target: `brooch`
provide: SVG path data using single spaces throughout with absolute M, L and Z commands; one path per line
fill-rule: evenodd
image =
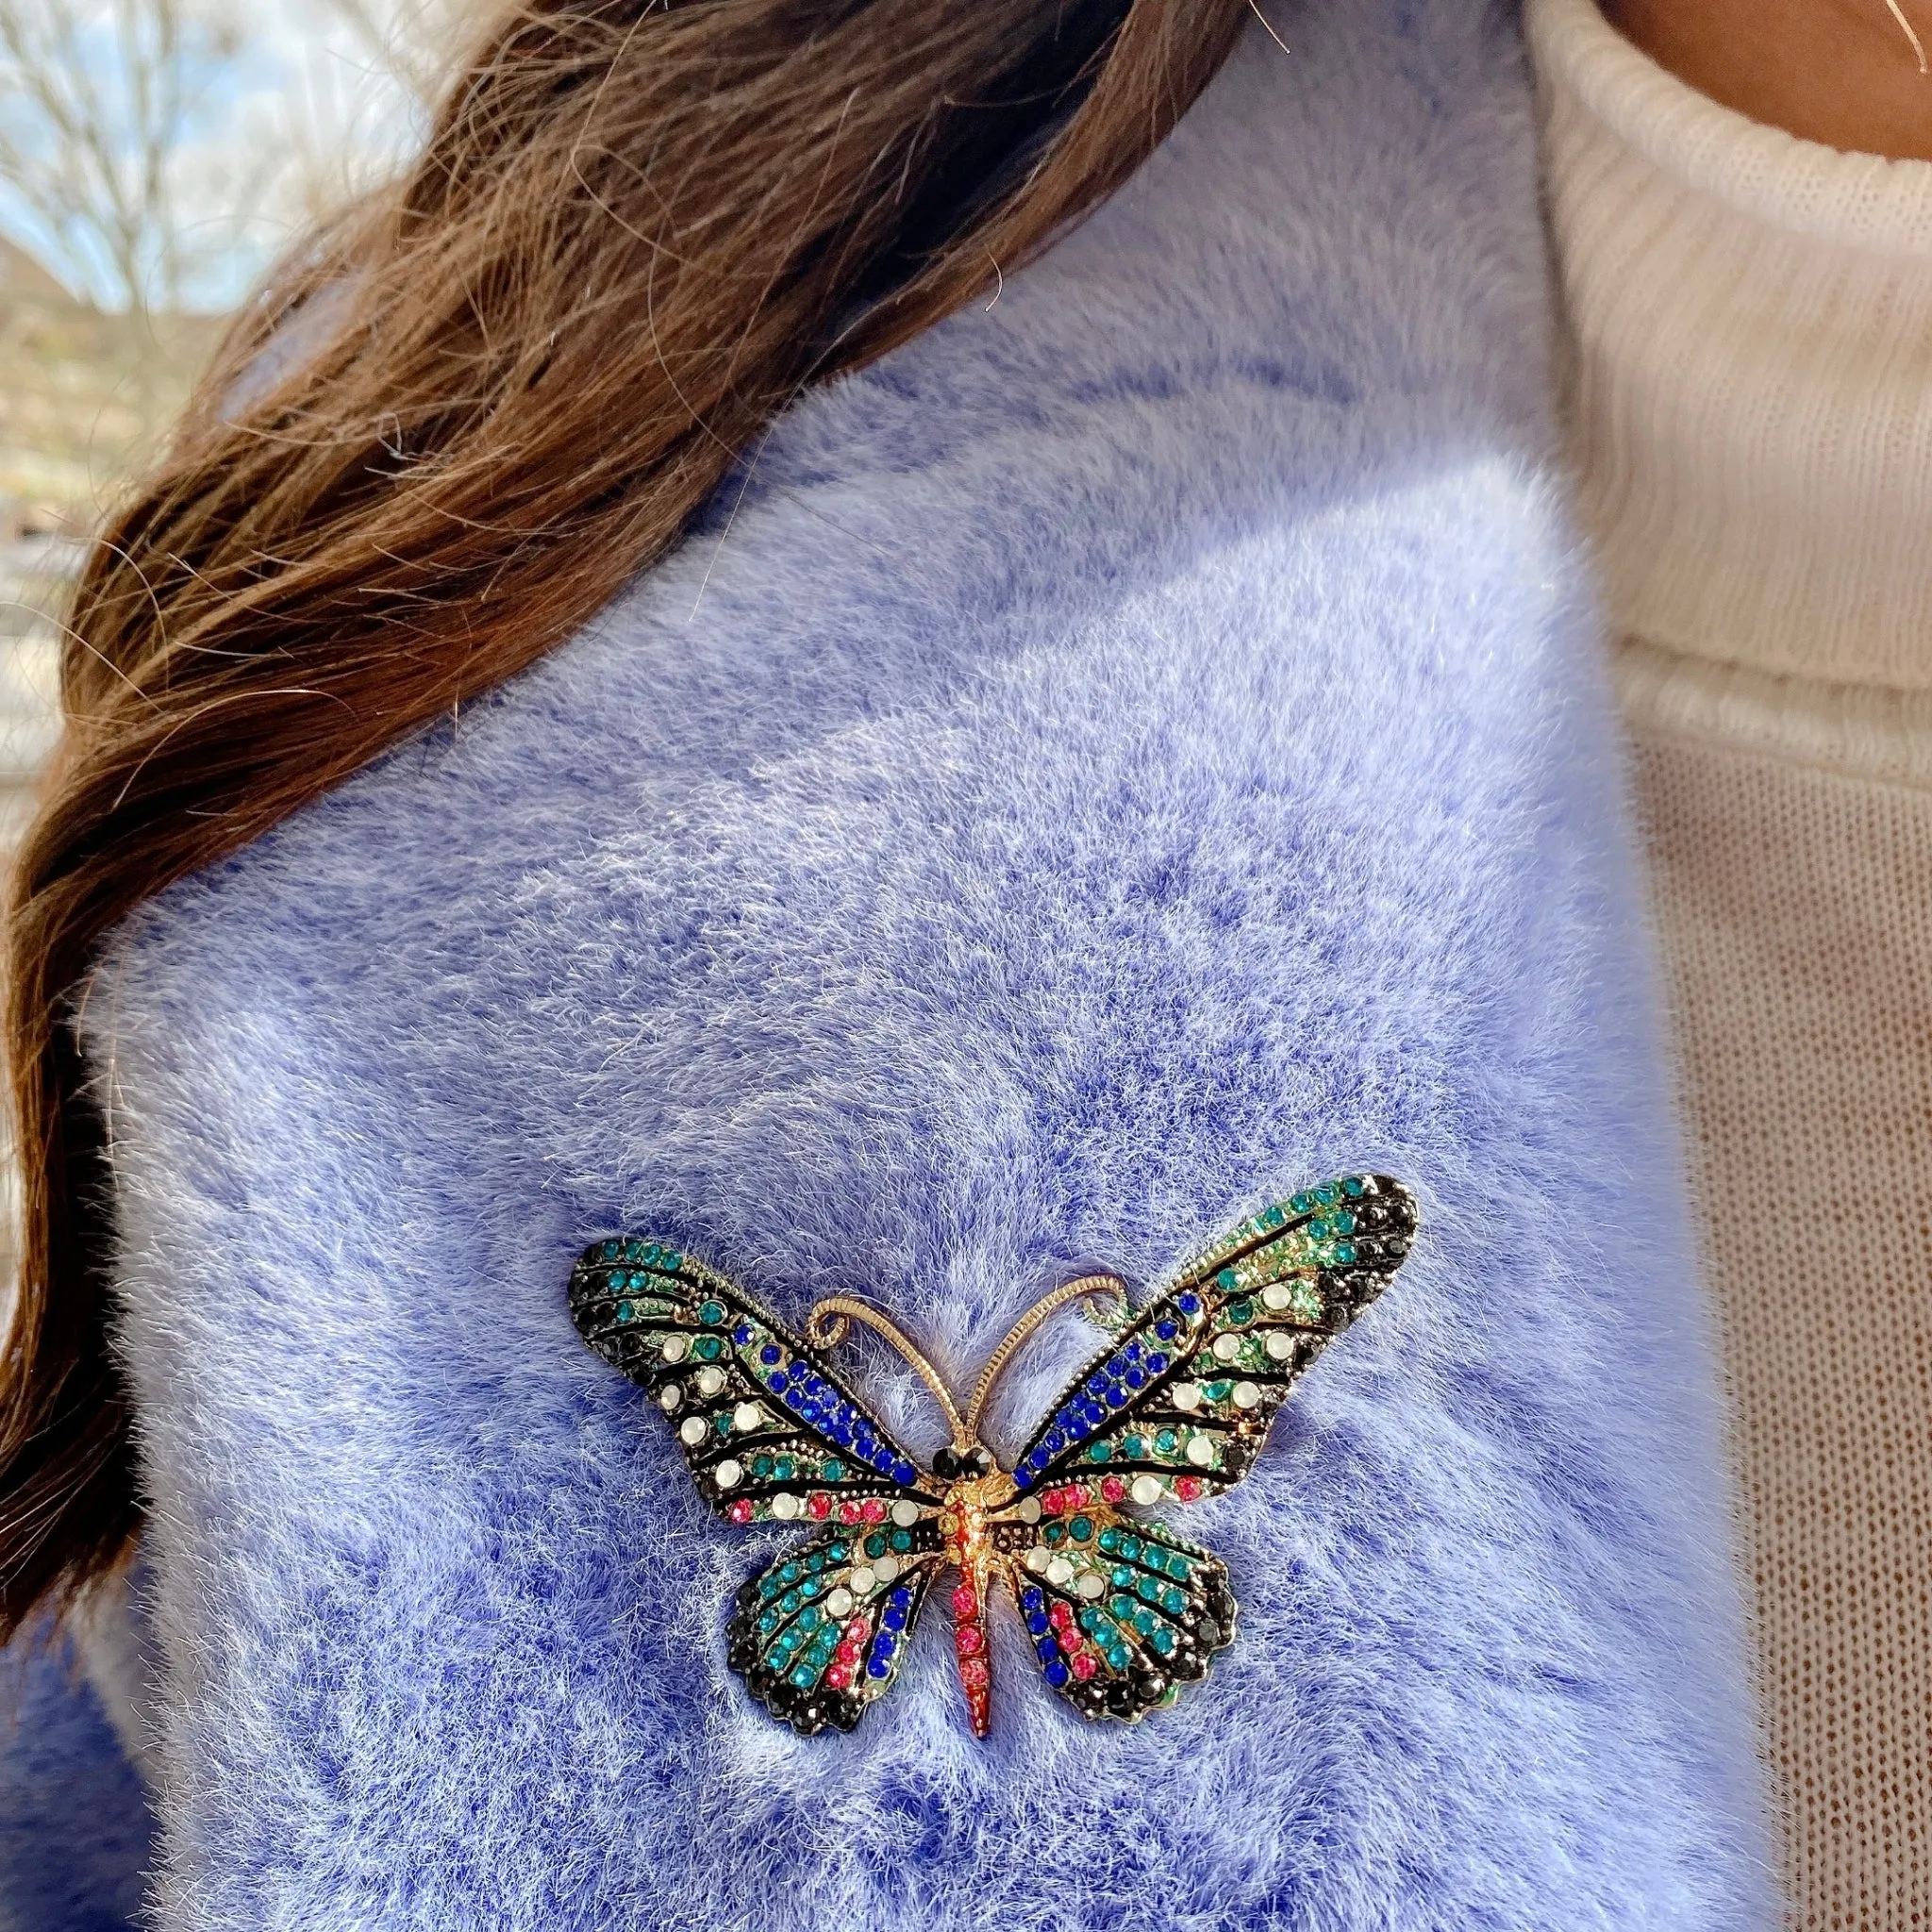
M 761 1705 L 802 1735 L 852 1728 L 892 1687 L 922 1607 L 938 1579 L 950 1573 L 954 1648 L 974 1735 L 988 1736 L 992 1707 L 988 1605 L 997 1584 L 1024 1618 L 1046 1683 L 1086 1718 L 1134 1722 L 1175 1698 L 1234 1638 L 1237 1609 L 1224 1565 L 1207 1549 L 1130 1510 L 1210 1498 L 1247 1476 L 1281 1405 L 1322 1349 L 1382 1290 L 1407 1255 L 1418 1223 L 1413 1196 L 1389 1176 L 1354 1175 L 1295 1194 L 1236 1227 L 1136 1309 L 1120 1276 L 1091 1274 L 1057 1288 L 1021 1319 L 990 1357 L 962 1416 L 939 1372 L 884 1314 L 855 1297 L 832 1296 L 812 1309 L 802 1342 L 732 1282 L 671 1244 L 636 1237 L 594 1242 L 575 1264 L 568 1291 L 573 1320 L 587 1343 L 645 1390 L 672 1424 L 700 1494 L 728 1522 L 810 1524 L 815 1532 L 741 1587 L 727 1635 L 727 1660 Z M 979 1426 L 1002 1370 L 1047 1315 L 1079 1298 L 1112 1333 L 1110 1345 L 1075 1375 L 1008 1472 L 979 1441 Z M 918 1372 L 947 1415 L 953 1441 L 923 1470 L 825 1361 L 857 1320 L 884 1336 Z

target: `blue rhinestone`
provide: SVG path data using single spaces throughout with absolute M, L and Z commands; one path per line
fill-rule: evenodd
M 1192 1316 L 1200 1310 L 1201 1305 L 1199 1297 L 1191 1292 L 1186 1292 L 1177 1298 L 1176 1307 L 1186 1315 Z
M 782 1396 L 787 1392 L 789 1386 L 788 1378 L 782 1368 L 770 1377 L 767 1387 L 773 1394 Z
M 870 1458 L 874 1467 L 883 1473 L 891 1473 L 894 1459 L 891 1450 L 881 1447 Z
M 883 1614 L 882 1622 L 887 1631 L 896 1632 L 904 1629 L 907 1620 L 905 1611 L 895 1604 L 888 1607 Z
M 1144 1372 L 1138 1366 L 1128 1368 L 1124 1378 L 1128 1389 L 1138 1391 L 1146 1385 L 1147 1377 Z
M 1035 1479 L 1033 1472 L 1024 1466 L 1015 1473 L 1016 1487 L 1022 1490 L 1030 1489 Z
M 1157 1377 L 1164 1372 L 1169 1364 L 1168 1357 L 1164 1353 L 1158 1352 L 1148 1357 L 1146 1365 L 1148 1375 Z
M 782 1353 L 776 1344 L 768 1344 L 761 1349 L 759 1358 L 762 1363 L 768 1366 L 775 1365 L 780 1361 Z
M 895 1481 L 904 1484 L 911 1484 L 917 1477 L 917 1469 L 910 1463 L 903 1460 L 894 1464 L 891 1474 Z
M 1162 1341 L 1171 1341 L 1178 1332 L 1177 1324 L 1171 1320 L 1162 1320 L 1156 1324 L 1155 1333 Z
M 1128 1399 L 1128 1392 L 1126 1389 L 1117 1384 L 1108 1388 L 1107 1391 L 1107 1400 L 1110 1406 L 1117 1408 L 1124 1406 Z
M 1066 1445 L 1066 1437 L 1064 1431 L 1057 1428 L 1048 1433 L 1042 1446 L 1049 1455 L 1058 1455 Z M 628 1319 L 627 1312 L 620 1310 L 620 1321 Z
M 874 1638 L 872 1645 L 872 1655 L 882 1657 L 890 1657 L 896 1652 L 897 1638 L 888 1629 L 879 1631 Z
M 1029 1587 L 1022 1594 L 1022 1608 L 1030 1614 L 1043 1607 L 1044 1602 L 1043 1593 L 1036 1588 Z
M 1138 1340 L 1130 1341 L 1123 1352 L 1124 1358 L 1129 1362 L 1135 1362 L 1141 1359 L 1142 1352 L 1141 1343 Z
M 1123 1356 L 1117 1355 L 1106 1364 L 1103 1374 L 1111 1381 L 1117 1381 L 1124 1372 L 1126 1365 L 1125 1359 Z
M 1064 1662 L 1056 1659 L 1047 1663 L 1042 1674 L 1047 1683 L 1057 1690 L 1065 1686 L 1069 1679 L 1069 1670 Z
M 869 1659 L 866 1667 L 868 1675 L 875 1679 L 882 1679 L 890 1674 L 890 1663 L 886 1657 L 875 1655 Z
M 753 1330 L 748 1324 L 741 1323 L 733 1331 L 733 1340 L 735 1344 L 741 1347 L 747 1345 L 753 1339 Z
M 891 1604 L 903 1609 L 910 1607 L 913 1593 L 910 1587 L 902 1585 L 894 1590 L 891 1600 Z
M 1095 1374 L 1088 1378 L 1084 1386 L 1088 1392 L 1097 1395 L 1103 1392 L 1106 1386 L 1106 1379 L 1103 1374 Z
M 1046 1635 L 1051 1629 L 1050 1618 L 1042 1611 L 1029 1612 L 1026 1621 L 1028 1630 L 1036 1637 Z
M 1083 1420 L 1088 1427 L 1095 1426 L 1106 1419 L 1107 1409 L 1097 1401 L 1090 1401 L 1083 1407 Z
M 1058 1657 L 1058 1646 L 1051 1636 L 1040 1638 L 1036 1644 L 1037 1651 L 1042 1663 L 1054 1662 Z

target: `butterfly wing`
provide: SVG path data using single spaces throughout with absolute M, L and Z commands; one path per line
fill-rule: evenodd
M 637 1236 L 594 1242 L 578 1259 L 568 1286 L 572 1318 L 587 1344 L 645 1390 L 673 1426 L 698 1490 L 714 1509 L 735 1523 L 816 1521 L 860 1528 L 886 1522 L 893 1504 L 933 1507 L 944 1489 L 920 1470 L 886 1429 L 814 1354 L 726 1278 L 667 1243 Z
M 1074 1376 L 1019 1458 L 1013 1476 L 1020 1492 L 1051 1507 L 1060 1501 L 1112 1505 L 1199 1500 L 1233 1486 L 1249 1473 L 1276 1410 L 1318 1355 L 1388 1283 L 1407 1253 L 1418 1223 L 1414 1199 L 1387 1175 L 1353 1175 L 1310 1190 L 1267 1208 L 1215 1243 L 1116 1334 L 1112 1345 Z
M 1103 1504 L 1040 1525 L 1036 1540 L 1023 1556 L 1014 1593 L 1048 1684 L 1085 1717 L 1133 1722 L 1175 1698 L 1182 1685 L 1204 1675 L 1214 1654 L 1234 1639 L 1237 1610 L 1224 1566 L 1208 1552 L 1158 1524 L 1133 1522 Z
M 763 1573 L 741 1587 L 727 1635 L 727 1660 L 760 1704 L 803 1736 L 829 1727 L 848 1733 L 892 1686 L 928 1589 L 942 1561 L 940 1539 L 929 1516 L 910 1527 L 827 1530 L 776 1557 Z

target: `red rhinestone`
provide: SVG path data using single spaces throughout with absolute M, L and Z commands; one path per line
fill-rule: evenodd
M 870 1524 L 876 1524 L 884 1521 L 887 1511 L 885 1503 L 876 1497 L 866 1500 L 861 1506 L 860 1512 L 863 1521 Z
M 729 1518 L 733 1523 L 741 1524 L 751 1521 L 754 1513 L 754 1506 L 749 1498 L 740 1497 L 731 1504 L 728 1513 Z
M 983 1690 L 989 1682 L 989 1673 L 985 1658 L 974 1657 L 966 1658 L 960 1663 L 959 1671 L 962 1681 L 970 1690 Z
M 1118 1476 L 1108 1476 L 1101 1483 L 1101 1493 L 1105 1501 L 1115 1505 L 1124 1500 L 1126 1494 L 1126 1485 L 1124 1479 Z
M 1049 1612 L 1050 1621 L 1056 1629 L 1064 1631 L 1073 1620 L 1073 1612 L 1069 1604 L 1064 1601 L 1056 1599 L 1052 1604 Z
M 1197 1500 L 1203 1492 L 1203 1484 L 1199 1478 L 1190 1475 L 1185 1475 L 1176 1479 L 1174 1487 L 1178 1497 L 1184 1501 Z
M 958 1626 L 956 1630 L 956 1649 L 961 1657 L 973 1657 L 982 1649 L 984 1644 L 983 1633 L 978 1626 L 969 1624 Z
M 855 1663 L 858 1658 L 860 1648 L 859 1644 L 849 1640 L 839 1645 L 835 1653 L 835 1658 L 839 1663 L 847 1665 Z
M 956 1618 L 968 1621 L 976 1615 L 978 1605 L 975 1592 L 971 1583 L 962 1583 L 953 1591 L 952 1606 Z
M 1091 1499 L 1091 1492 L 1084 1484 L 1075 1484 L 1069 1488 L 1065 1493 L 1065 1506 L 1069 1507 L 1085 1507 Z
M 859 1506 L 856 1501 L 848 1500 L 841 1505 L 840 1512 L 841 1521 L 847 1524 L 856 1524 L 862 1519 Z
M 1071 1670 L 1077 1680 L 1084 1682 L 1091 1679 L 1097 1669 L 1096 1659 L 1091 1652 L 1083 1651 L 1073 1656 L 1071 1659 Z
M 808 1497 L 807 1506 L 809 1515 L 816 1520 L 823 1520 L 828 1516 L 831 1508 L 831 1497 L 824 1492 L 813 1492 Z
M 851 1673 L 843 1663 L 836 1663 L 825 1671 L 824 1682 L 827 1688 L 841 1690 L 847 1688 L 851 1681 Z

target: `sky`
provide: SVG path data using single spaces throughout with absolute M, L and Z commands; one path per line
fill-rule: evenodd
M 183 0 L 209 45 L 219 29 L 229 44 L 197 64 L 203 96 L 168 173 L 169 200 L 185 246 L 179 307 L 216 312 L 236 306 L 273 258 L 299 232 L 316 207 L 392 168 L 420 135 L 415 97 L 337 0 Z M 67 58 L 41 63 L 60 70 L 64 87 L 92 89 L 121 133 L 128 126 L 127 23 L 150 21 L 160 0 L 0 0 L 0 7 L 44 22 L 57 7 L 77 23 Z M 58 229 L 27 192 L 0 167 L 0 233 L 26 247 L 79 292 L 106 307 L 125 307 L 125 295 L 82 225 Z M 45 123 L 37 123 L 19 80 L 0 68 L 0 134 L 46 153 Z M 381 25 L 408 22 L 407 0 L 374 0 Z

